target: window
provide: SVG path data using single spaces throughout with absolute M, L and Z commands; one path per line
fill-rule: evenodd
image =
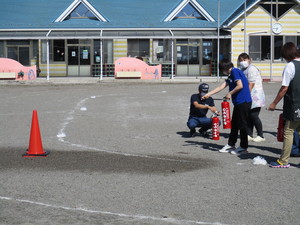
M 25 66 L 29 66 L 30 64 L 30 41 L 16 40 L 18 41 L 11 40 L 9 41 L 7 41 L 7 57 L 15 60 L 19 62 L 23 65 Z
M 294 1 L 290 0 L 284 0 L 286 1 L 280 0 L 272 0 L 274 1 L 268 0 L 262 0 L 260 4 L 260 6 L 270 14 L 272 13 L 272 16 L 277 20 L 278 20 L 287 12 L 294 6 L 297 4 Z
M 66 17 L 66 20 L 71 19 L 88 19 L 97 20 L 97 18 L 84 4 L 80 3 L 73 11 L 70 15 Z
M 129 39 L 128 42 L 128 56 L 131 57 L 136 57 L 138 56 L 143 57 L 149 57 L 149 52 L 150 44 L 148 39 Z
M 0 41 L 0 57 L 4 57 L 4 41 Z
M 51 41 L 50 39 L 49 44 L 49 60 L 55 62 L 64 62 L 65 60 L 65 40 L 55 40 Z M 46 40 L 42 40 L 42 53 L 41 57 L 42 63 L 47 63 L 47 42 Z
M 300 37 L 298 36 L 274 36 L 273 43 L 273 55 L 271 58 L 271 53 L 270 49 L 271 45 L 270 36 L 250 36 L 249 39 L 250 39 L 249 52 L 250 57 L 255 61 L 260 61 L 273 59 L 271 60 L 282 60 L 281 57 L 281 49 L 284 44 L 284 43 L 291 42 L 295 43 L 296 45 L 300 46 Z
M 155 40 L 153 40 L 153 61 L 156 62 L 170 62 L 171 60 L 172 48 L 171 44 L 171 40 L 159 39 Z
M 53 57 L 54 61 L 61 62 L 65 61 L 65 41 L 63 40 L 54 40 L 53 43 Z
M 113 41 L 111 40 L 104 40 L 103 39 L 102 44 L 103 42 L 102 47 L 103 63 L 113 63 Z M 100 59 L 101 55 L 100 50 L 100 40 L 94 40 L 94 64 L 100 64 Z
M 205 65 L 210 64 L 213 56 L 213 40 L 203 40 L 202 49 L 203 53 L 202 51 L 203 57 L 203 65 Z
M 47 40 L 42 40 L 42 51 L 41 60 L 43 64 L 46 64 L 47 62 Z M 52 43 L 53 42 L 49 41 L 49 60 L 52 61 L 53 57 L 53 51 L 51 51 L 52 47 Z
M 183 18 L 188 19 L 198 19 L 205 20 L 205 19 L 198 11 L 195 7 L 191 5 L 191 3 L 187 4 L 174 18 L 175 19 Z
M 177 56 L 177 64 L 199 64 L 199 50 L 200 48 L 199 41 L 194 39 L 179 39 L 176 44 Z

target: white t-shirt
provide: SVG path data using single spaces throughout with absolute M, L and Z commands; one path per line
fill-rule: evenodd
M 263 88 L 261 75 L 259 69 L 255 66 L 251 64 L 246 68 L 247 69 L 243 71 L 247 78 L 249 83 L 253 83 L 255 84 L 251 92 L 252 102 L 252 104 L 251 109 L 259 107 L 264 107 L 265 105 L 265 96 Z
M 293 78 L 294 78 L 295 74 L 295 66 L 293 62 L 289 62 L 285 67 L 282 74 L 282 86 L 289 86 L 290 83 Z M 300 61 L 300 59 L 295 59 L 296 61 Z

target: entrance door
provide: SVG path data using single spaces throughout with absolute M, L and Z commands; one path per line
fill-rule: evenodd
M 75 45 L 73 46 L 68 46 L 68 76 L 90 76 L 91 74 L 91 69 L 90 50 L 90 46 L 81 46 Z
M 199 76 L 200 74 L 200 65 L 199 61 L 200 55 L 200 49 L 198 40 L 177 40 L 176 51 L 177 49 L 177 73 L 175 73 L 179 76 Z

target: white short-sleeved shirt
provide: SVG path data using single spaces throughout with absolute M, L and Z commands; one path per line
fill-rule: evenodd
M 247 78 L 249 83 L 253 83 L 255 84 L 251 92 L 252 104 L 251 108 L 264 107 L 265 105 L 265 96 L 263 88 L 261 75 L 260 72 L 257 67 L 251 64 L 247 67 L 247 69 L 243 71 Z
M 294 78 L 295 74 L 295 66 L 293 62 L 289 62 L 285 67 L 282 74 L 282 86 L 289 86 L 290 83 L 293 78 Z M 296 61 L 300 61 L 300 59 L 295 59 Z

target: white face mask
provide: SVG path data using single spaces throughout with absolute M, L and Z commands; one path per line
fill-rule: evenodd
M 241 60 L 240 65 L 242 69 L 246 69 L 249 65 L 249 62 L 247 61 L 242 61 Z

